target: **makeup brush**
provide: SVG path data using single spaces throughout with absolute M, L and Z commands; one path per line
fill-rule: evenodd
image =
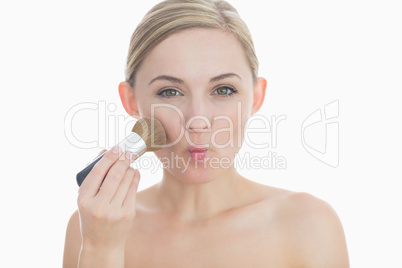
M 137 158 L 147 151 L 155 151 L 161 149 L 166 142 L 166 134 L 164 128 L 158 120 L 154 118 L 145 118 L 143 117 L 138 119 L 133 128 L 131 133 L 124 139 L 118 144 L 124 151 L 130 151 L 135 154 Z M 77 174 L 76 178 L 78 186 L 81 186 L 81 184 L 97 162 L 104 156 L 106 152 L 98 157 L 81 171 Z

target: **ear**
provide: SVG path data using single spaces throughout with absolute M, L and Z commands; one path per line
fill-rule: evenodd
M 251 115 L 255 114 L 260 108 L 262 106 L 265 96 L 266 89 L 267 83 L 266 79 L 261 77 L 258 77 L 254 85 L 253 101 L 252 112 L 251 110 Z
M 121 101 L 126 112 L 131 116 L 138 119 L 139 117 L 139 113 L 133 89 L 129 83 L 125 81 L 120 83 L 118 88 Z

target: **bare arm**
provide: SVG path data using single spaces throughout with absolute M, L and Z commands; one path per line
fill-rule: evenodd
M 63 268 L 76 268 L 78 264 L 78 259 L 81 246 L 81 236 L 79 224 L 79 216 L 77 210 L 71 217 L 68 224 L 66 234 L 64 250 L 63 263 Z

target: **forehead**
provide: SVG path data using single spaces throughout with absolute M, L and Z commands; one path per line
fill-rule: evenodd
M 152 49 L 143 61 L 142 66 L 138 71 L 138 75 L 143 77 L 154 76 L 162 74 L 179 76 L 183 78 L 203 78 L 208 79 L 218 74 L 231 72 L 236 73 L 245 78 L 251 75 L 251 70 L 247 62 L 244 51 L 240 43 L 232 34 L 215 29 L 191 28 L 172 34 Z

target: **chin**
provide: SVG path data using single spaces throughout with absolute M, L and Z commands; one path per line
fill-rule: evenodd
M 187 167 L 183 168 L 167 168 L 163 171 L 169 173 L 177 180 L 183 183 L 190 184 L 203 184 L 208 183 L 220 178 L 218 173 L 221 173 L 221 170 L 215 169 L 208 167 L 207 163 L 205 163 L 205 167 L 203 162 L 197 162 L 189 161 Z

